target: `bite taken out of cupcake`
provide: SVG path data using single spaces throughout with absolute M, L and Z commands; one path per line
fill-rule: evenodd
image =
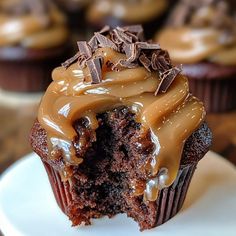
M 157 33 L 155 40 L 160 43 L 161 47 L 169 51 L 172 61 L 176 64 L 183 64 L 183 73 L 188 76 L 190 84 L 190 89 L 192 93 L 204 101 L 207 111 L 212 112 L 225 112 L 236 108 L 236 95 L 235 91 L 236 83 L 236 1 L 232 0 L 203 0 L 197 1 L 185 0 L 181 0 L 170 15 L 166 25 L 162 30 Z
M 68 51 L 69 45 L 68 39 L 69 33 L 66 24 L 66 18 L 51 1 L 43 0 L 1 0 L 0 3 L 0 88 L 5 90 L 23 92 L 33 92 L 45 90 L 51 81 L 51 72 L 54 67 L 58 65 Z
M 70 219 L 74 226 L 84 224 L 91 224 L 92 218 L 99 218 L 105 215 L 111 217 L 119 213 L 125 213 L 139 224 L 141 230 L 149 229 L 162 224 L 170 219 L 181 209 L 192 177 L 198 162 L 204 157 L 211 144 L 211 133 L 205 121 L 205 111 L 203 103 L 189 93 L 188 79 L 181 72 L 180 68 L 173 66 L 167 53 L 157 44 L 144 41 L 142 26 L 137 25 L 128 27 L 118 27 L 114 29 L 107 27 L 96 33 L 88 42 L 82 41 L 78 42 L 78 51 L 75 56 L 69 59 L 60 67 L 55 69 L 52 74 L 53 81 L 46 91 L 39 108 L 38 117 L 31 131 L 30 140 L 33 150 L 39 155 L 46 169 L 57 202 L 61 209 Z

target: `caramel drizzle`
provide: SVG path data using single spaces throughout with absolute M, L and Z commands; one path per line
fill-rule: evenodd
M 110 71 L 105 67 L 108 60 L 115 64 L 123 55 L 108 48 L 103 48 L 96 51 L 96 56 L 101 55 L 104 59 L 103 68 L 103 78 L 101 84 L 90 84 L 91 77 L 87 69 L 79 70 L 76 63 L 66 69 L 62 67 L 55 69 L 53 73 L 53 80 L 42 100 L 39 110 L 38 118 L 43 128 L 47 131 L 48 137 L 48 143 L 51 154 L 48 158 L 53 158 L 53 152 L 60 148 L 64 154 L 64 161 L 66 165 L 78 165 L 83 161 L 83 157 L 76 157 L 72 142 L 76 136 L 76 133 L 72 126 L 73 122 L 78 119 L 84 117 L 88 119 L 90 127 L 95 131 L 98 126 L 96 114 L 109 110 L 119 106 L 128 106 L 136 115 L 136 121 L 141 124 L 141 136 L 150 131 L 152 140 L 154 145 L 153 158 L 146 163 L 145 169 L 149 176 L 143 188 L 138 190 L 139 186 L 134 185 L 130 183 L 136 195 L 144 194 L 145 199 L 151 201 L 156 200 L 159 190 L 173 183 L 178 173 L 183 147 L 186 140 L 196 128 L 197 129 L 203 120 L 205 115 L 203 104 L 194 97 L 189 94 L 187 78 L 179 74 L 166 93 L 155 96 L 154 93 L 160 81 L 158 78 L 157 73 L 149 72 L 143 67 L 139 67 L 132 69 L 124 69 L 118 72 Z M 82 141 L 79 145 L 83 145 Z
M 45 49 L 59 46 L 63 44 L 66 40 L 68 36 L 68 31 L 66 28 L 66 21 L 65 17 L 54 5 L 50 4 L 49 10 L 42 15 L 34 14 L 34 12 L 29 12 L 22 15 L 12 15 L 0 10 L 0 46 L 9 46 L 20 45 L 26 48 L 41 49 Z M 14 7 L 15 1 L 11 0 L 12 7 Z

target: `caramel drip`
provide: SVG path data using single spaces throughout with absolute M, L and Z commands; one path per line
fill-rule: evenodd
M 32 12 L 17 16 L 11 15 L 4 12 L 5 11 L 0 11 L 0 47 L 5 46 L 9 46 L 20 45 L 27 48 L 40 49 L 45 49 L 59 46 L 63 44 L 66 40 L 68 36 L 68 31 L 65 26 L 66 22 L 64 15 L 54 6 L 52 5 L 48 12 L 41 16 L 33 13 Z
M 134 187 L 136 194 L 144 194 L 145 199 L 152 201 L 157 198 L 158 191 L 166 186 L 170 186 L 176 178 L 179 168 L 184 143 L 194 130 L 196 130 L 204 118 L 205 113 L 203 104 L 189 94 L 187 78 L 179 74 L 166 93 L 155 96 L 154 93 L 160 81 L 158 77 L 157 73 L 149 72 L 144 68 L 140 67 L 133 69 L 124 69 L 118 72 L 111 71 L 105 66 L 103 69 L 103 81 L 99 84 L 91 84 L 91 79 L 87 69 L 79 70 L 76 63 L 66 69 L 62 67 L 55 69 L 53 73 L 53 80 L 42 100 L 39 111 L 38 117 L 39 121 L 47 132 L 49 139 L 48 143 L 51 154 L 48 158 L 53 158 L 53 152 L 58 149 L 63 150 L 65 163 L 71 165 L 76 165 L 82 162 L 83 157 L 76 157 L 72 142 L 76 136 L 76 133 L 72 126 L 75 120 L 84 117 L 88 119 L 90 128 L 94 130 L 99 126 L 95 115 L 120 106 L 128 106 L 136 115 L 136 121 L 141 124 L 140 137 L 150 132 L 154 147 L 152 159 L 148 161 L 144 167 L 149 177 L 145 183 L 143 189 L 131 183 L 131 187 Z M 104 48 L 101 50 L 97 50 L 96 55 L 104 55 L 104 66 L 108 60 L 114 63 L 124 56 L 110 49 Z M 82 140 L 79 145 L 83 145 Z
M 89 20 L 95 22 L 107 16 L 113 16 L 119 19 L 121 19 L 128 23 L 138 23 L 147 21 L 154 18 L 162 13 L 166 9 L 167 5 L 167 1 L 163 0 L 131 0 L 125 1 L 109 0 L 103 0 L 99 1 L 94 1 L 96 2 L 90 6 L 87 16 Z

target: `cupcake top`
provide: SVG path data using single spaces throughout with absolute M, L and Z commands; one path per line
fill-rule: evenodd
M 173 61 L 177 63 L 195 63 L 203 61 L 208 61 L 225 65 L 236 65 L 236 2 L 233 0 L 201 0 L 197 1 L 185 0 L 181 0 L 172 13 L 165 28 L 157 34 L 156 39 L 161 45 L 164 48 L 168 50 Z
M 87 14 L 87 18 L 88 18 L 90 22 L 95 22 L 110 16 L 114 17 L 123 21 L 127 23 L 133 24 L 138 23 L 143 23 L 153 19 L 159 15 L 163 13 L 163 12 L 167 7 L 167 0 L 110 0 L 97 0 L 92 4 L 91 4 Z
M 0 47 L 5 47 L 20 46 L 25 48 L 42 49 L 57 47 L 63 44 L 67 40 L 68 36 L 68 32 L 66 26 L 66 20 L 63 14 L 58 10 L 56 6 L 49 1 L 45 0 L 0 0 Z
M 87 128 L 86 132 L 90 132 L 92 137 L 96 137 L 96 130 L 98 126 L 97 114 L 114 109 L 121 106 L 129 107 L 131 112 L 135 114 L 135 119 L 140 125 L 139 139 L 150 138 L 153 143 L 152 158 L 139 168 L 144 168 L 146 175 L 146 189 L 143 193 L 146 200 L 156 200 L 159 190 L 172 184 L 176 177 L 178 172 L 184 144 L 188 137 L 197 129 L 204 119 L 205 111 L 202 103 L 190 94 L 187 78 L 182 75 L 180 68 L 172 66 L 167 52 L 161 49 L 159 45 L 151 42 L 143 41 L 143 31 L 141 26 L 118 27 L 110 31 L 108 26 L 95 33 L 89 42 L 78 42 L 78 51 L 76 55 L 68 60 L 60 67 L 55 69 L 52 74 L 53 81 L 47 90 L 41 102 L 38 115 L 38 120 L 47 133 L 49 153 L 48 161 L 53 164 L 57 159 L 61 164 L 56 166 L 67 179 L 70 174 L 70 167 L 78 165 L 83 162 L 83 153 L 89 148 L 85 146 L 85 137 L 83 133 L 78 135 L 73 127 L 74 122 L 82 117 L 86 120 L 85 124 Z M 62 155 L 62 159 L 58 160 L 58 153 Z M 136 142 L 137 148 L 143 144 Z M 138 193 L 133 185 L 134 192 Z

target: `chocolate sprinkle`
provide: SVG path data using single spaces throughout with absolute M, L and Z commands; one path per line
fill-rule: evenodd
M 169 87 L 175 78 L 181 71 L 182 69 L 172 66 L 168 52 L 160 48 L 159 44 L 154 43 L 151 41 L 143 41 L 143 30 L 141 26 L 137 25 L 136 26 L 116 27 L 115 29 L 111 30 L 109 26 L 105 26 L 101 31 L 95 32 L 93 37 L 88 42 L 82 41 L 78 42 L 78 46 L 79 52 L 73 57 L 62 64 L 66 68 L 77 59 L 80 68 L 88 67 L 93 84 L 102 83 L 102 72 L 103 58 L 101 57 L 95 58 L 94 52 L 99 48 L 110 48 L 120 53 L 125 53 L 126 58 L 120 60 L 115 64 L 110 61 L 106 61 L 106 67 L 114 71 L 119 71 L 125 69 L 138 68 L 136 67 L 142 66 L 150 72 L 155 71 L 157 72 L 161 81 L 155 93 L 156 94 L 166 92 Z

